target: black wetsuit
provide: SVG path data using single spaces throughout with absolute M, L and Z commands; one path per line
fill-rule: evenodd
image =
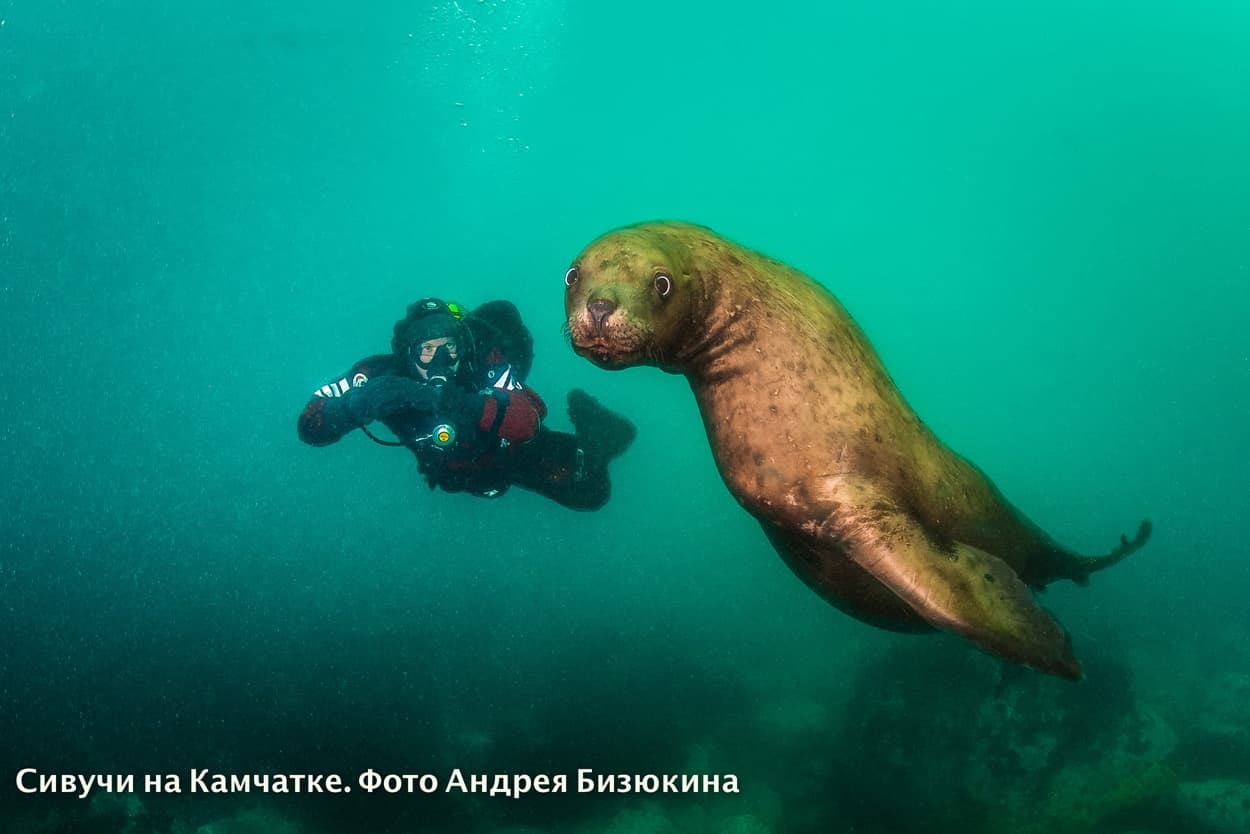
M 581 510 L 597 509 L 605 503 L 610 492 L 606 460 L 574 435 L 548 430 L 541 425 L 548 411 L 542 399 L 525 385 L 501 348 L 491 348 L 482 362 L 461 371 L 455 382 L 454 407 L 440 414 L 405 407 L 380 419 L 400 444 L 412 451 L 429 485 L 453 492 L 464 491 L 484 497 L 495 497 L 514 484 L 544 495 L 565 506 Z M 393 354 L 381 354 L 356 362 L 349 371 L 315 391 L 298 419 L 299 438 L 315 446 L 330 445 L 362 424 L 347 405 L 354 390 L 381 376 L 404 375 L 400 363 Z M 436 426 L 451 425 L 455 436 L 448 446 L 440 446 L 433 434 Z

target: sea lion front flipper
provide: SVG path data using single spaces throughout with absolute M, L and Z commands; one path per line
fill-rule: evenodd
M 1073 655 L 1068 634 L 1035 600 L 1030 590 L 1007 564 L 991 554 L 962 543 L 939 543 L 923 526 L 865 478 L 857 475 L 836 475 L 820 480 L 821 504 L 834 508 L 820 531 L 834 538 L 856 564 L 879 580 L 935 627 L 959 634 L 994 655 L 1061 677 L 1076 679 L 1081 676 L 1080 664 Z

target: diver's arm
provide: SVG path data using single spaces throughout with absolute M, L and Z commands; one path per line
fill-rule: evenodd
M 382 354 L 356 362 L 346 373 L 315 390 L 299 417 L 297 427 L 298 435 L 303 442 L 316 446 L 324 446 L 334 443 L 350 431 L 359 427 L 363 422 L 350 406 L 353 393 L 371 378 L 390 373 L 392 363 L 390 355 Z
M 474 425 L 480 431 L 510 442 L 525 442 L 534 437 L 548 411 L 541 398 L 521 383 L 510 364 L 504 363 L 490 368 L 487 377 L 488 386 L 475 393 L 464 391 L 458 395 L 454 408 L 464 425 Z

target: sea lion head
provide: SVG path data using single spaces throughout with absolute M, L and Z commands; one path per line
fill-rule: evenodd
M 606 369 L 620 369 L 637 365 L 651 365 L 675 372 L 685 343 L 692 336 L 692 325 L 702 292 L 700 277 L 694 267 L 692 250 L 685 244 L 685 224 L 649 223 L 613 231 L 592 242 L 577 256 L 565 273 L 565 306 L 568 330 L 575 353 Z

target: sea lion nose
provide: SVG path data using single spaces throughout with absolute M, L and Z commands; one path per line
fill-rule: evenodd
M 601 333 L 604 322 L 609 315 L 617 308 L 613 301 L 602 298 L 597 298 L 587 302 L 587 310 L 592 320 L 593 326 L 595 333 Z

